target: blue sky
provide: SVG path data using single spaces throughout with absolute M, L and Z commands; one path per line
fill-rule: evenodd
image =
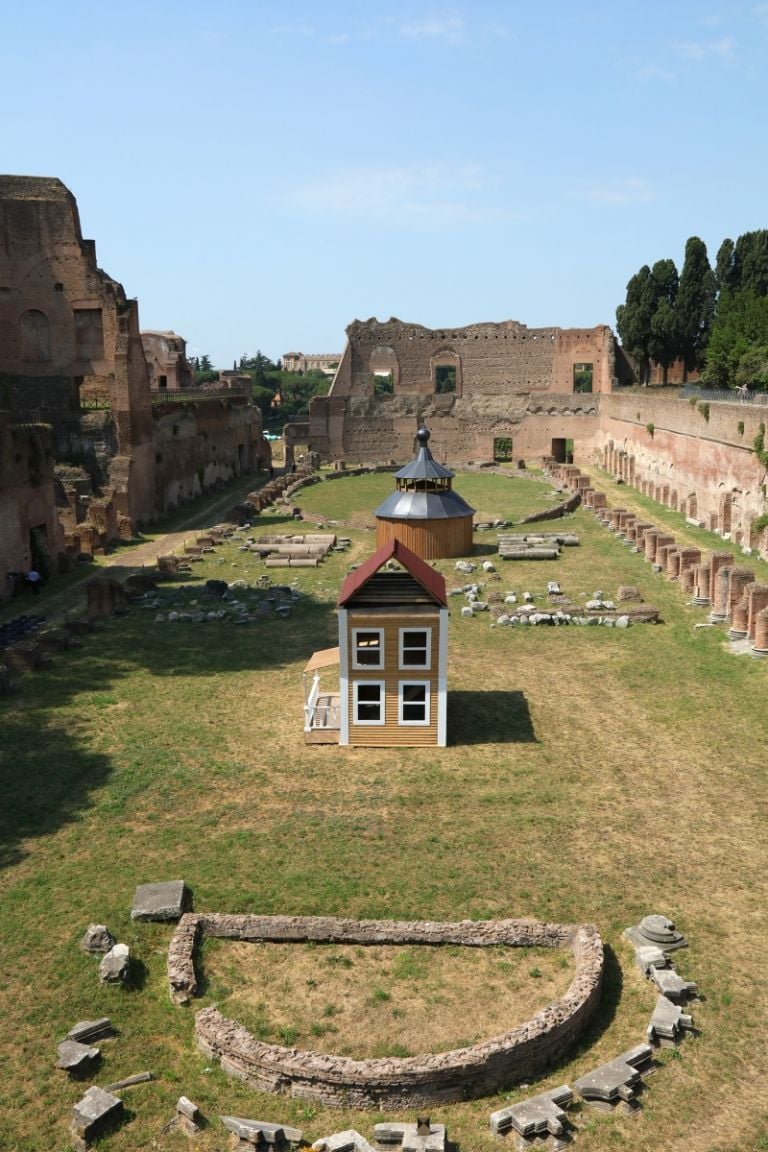
M 671 0 L 475 1 L 463 4 L 282 0 L 137 0 L 121 5 L 95 0 L 38 0 L 3 7 L 0 66 L 6 98 L 0 108 L 0 168 L 9 173 L 57 176 L 76 194 L 84 235 L 96 241 L 99 264 L 139 299 L 142 328 L 172 328 L 223 368 L 242 353 L 340 352 L 351 320 L 394 316 L 436 328 L 512 318 L 532 326 L 613 324 L 629 278 L 644 263 L 671 256 L 680 268 L 687 236 L 700 235 L 713 261 L 722 238 L 767 226 L 768 3 Z

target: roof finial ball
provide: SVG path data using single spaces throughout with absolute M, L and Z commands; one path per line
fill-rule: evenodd
M 427 444 L 430 438 L 430 430 L 423 424 L 417 429 L 416 437 L 420 444 L 425 445 Z

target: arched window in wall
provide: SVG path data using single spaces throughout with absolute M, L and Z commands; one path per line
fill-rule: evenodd
M 50 333 L 48 317 L 41 311 L 32 309 L 23 313 L 20 319 L 20 341 L 21 359 L 27 361 L 46 361 L 50 359 Z
M 461 395 L 461 360 L 459 354 L 449 348 L 444 348 L 432 355 L 430 363 L 433 387 L 435 394 L 455 393 Z
M 398 358 L 394 348 L 387 346 L 378 346 L 372 351 L 369 361 L 369 370 L 373 379 L 374 395 L 388 395 L 394 392 L 400 380 L 400 370 Z

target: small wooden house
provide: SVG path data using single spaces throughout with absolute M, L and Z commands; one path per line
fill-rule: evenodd
M 339 744 L 351 746 L 446 746 L 446 699 L 448 610 L 444 578 L 395 538 L 378 549 L 370 559 L 346 577 L 338 599 L 339 627 Z

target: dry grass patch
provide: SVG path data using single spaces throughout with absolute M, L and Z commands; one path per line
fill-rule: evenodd
M 402 1057 L 469 1047 L 517 1026 L 565 992 L 576 970 L 572 954 L 566 950 L 541 948 L 317 945 L 207 941 L 204 968 L 209 994 L 227 1016 L 238 1019 L 259 1040 L 361 1059 L 388 1056 Z

